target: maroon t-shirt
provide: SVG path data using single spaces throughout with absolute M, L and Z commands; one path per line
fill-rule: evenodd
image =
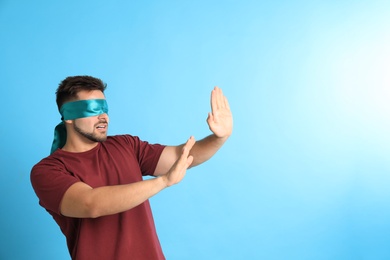
M 39 199 L 39 203 L 51 214 L 60 227 L 67 240 L 69 251 L 73 259 L 116 259 L 165 259 L 156 232 L 149 200 L 132 209 L 122 213 L 96 218 L 74 218 L 66 217 L 60 214 L 60 203 L 65 192 L 72 184 L 81 181 L 89 185 L 93 188 L 104 186 L 132 183 L 142 181 L 142 176 L 153 174 L 164 146 L 157 144 L 152 145 L 130 135 L 123 135 L 119 136 L 111 136 L 91 150 L 83 153 L 74 153 L 66 152 L 60 149 L 42 160 L 32 168 L 31 175 L 32 185 Z

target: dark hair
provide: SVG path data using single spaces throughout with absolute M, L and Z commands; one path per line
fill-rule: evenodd
M 101 79 L 90 76 L 70 76 L 63 80 L 59 85 L 56 92 L 56 102 L 59 110 L 63 104 L 70 101 L 76 100 L 78 92 L 87 90 L 85 91 L 99 90 L 103 92 L 106 89 L 106 85 Z

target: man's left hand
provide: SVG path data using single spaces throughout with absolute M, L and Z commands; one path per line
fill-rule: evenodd
M 218 87 L 215 87 L 211 94 L 211 107 L 212 111 L 208 115 L 207 122 L 211 131 L 215 134 L 214 135 L 220 138 L 227 138 L 231 135 L 233 126 L 233 119 L 229 104 L 227 98 L 223 94 L 222 90 Z

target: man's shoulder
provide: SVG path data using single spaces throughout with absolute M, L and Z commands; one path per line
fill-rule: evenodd
M 37 172 L 40 172 L 45 169 L 60 169 L 65 168 L 65 164 L 64 163 L 61 159 L 61 157 L 55 155 L 57 154 L 54 153 L 42 159 L 38 162 L 32 167 L 31 172 L 32 175 Z

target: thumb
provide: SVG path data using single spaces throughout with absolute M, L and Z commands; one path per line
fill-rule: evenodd
M 213 120 L 214 122 L 214 117 L 210 111 L 208 114 L 207 120 L 206 120 L 209 125 L 212 124 Z

